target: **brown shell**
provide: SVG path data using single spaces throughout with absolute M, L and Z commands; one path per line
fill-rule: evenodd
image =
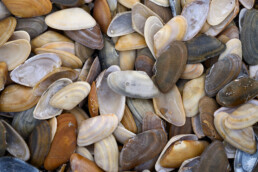
M 126 129 L 134 133 L 137 133 L 137 127 L 135 121 L 131 112 L 127 105 L 125 105 L 125 108 L 123 117 L 121 121 L 121 122 Z
M 9 17 L 7 18 L 6 18 L 0 21 L 0 47 L 11 37 L 13 33 L 17 23 L 16 19 L 13 17 Z
M 88 106 L 89 112 L 91 117 L 97 116 L 98 114 L 99 106 L 98 102 L 97 91 L 95 81 L 94 81 L 91 86 L 91 88 L 90 92 L 88 96 Z
M 157 115 L 152 112 L 146 112 L 142 122 L 142 130 L 143 132 L 148 130 L 157 129 L 161 129 L 165 132 L 166 132 L 165 125 L 165 124 Z
M 145 48 L 137 52 L 137 57 L 135 61 L 135 69 L 139 71 L 143 71 L 145 72 L 151 77 L 153 76 L 153 72 L 152 70 L 155 62 L 154 58 L 151 53 L 149 49 L 147 48 Z
M 191 118 L 186 118 L 186 121 L 184 125 L 180 127 L 176 126 L 172 124 L 170 125 L 169 132 L 169 138 L 171 138 L 177 135 L 184 134 L 192 134 L 193 132 Z

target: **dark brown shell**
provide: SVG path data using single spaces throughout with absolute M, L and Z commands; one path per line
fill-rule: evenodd
M 144 118 L 143 116 L 142 127 L 142 131 L 145 131 L 155 129 L 161 129 L 165 131 L 166 131 L 165 128 L 165 124 L 157 115 L 152 112 L 146 112 Z
M 6 146 L 7 148 L 6 137 L 6 130 L 4 126 L 0 120 L 0 157 L 4 155 L 5 154 Z
M 193 132 L 191 120 L 191 118 L 186 118 L 186 121 L 184 125 L 180 127 L 173 125 L 170 126 L 169 133 L 169 138 L 171 138 L 177 135 L 184 134 L 192 134 Z
M 137 57 L 135 61 L 135 69 L 138 71 L 142 71 L 146 72 L 151 78 L 153 75 L 153 67 L 155 62 L 154 58 L 149 49 L 150 48 L 145 48 L 138 51 L 137 52 Z

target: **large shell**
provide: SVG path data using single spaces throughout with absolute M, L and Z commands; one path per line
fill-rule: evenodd
M 1 53 L 0 61 L 5 61 L 8 67 L 8 71 L 10 71 L 12 70 L 21 64 L 28 58 L 31 51 L 31 47 L 30 42 L 24 39 L 18 39 L 20 40 L 16 40 L 5 43 L 4 45 L 0 47 L 0 55 Z
M 221 89 L 227 84 L 236 78 L 240 72 L 241 68 L 241 61 L 240 57 L 234 54 L 230 54 L 223 59 L 214 64 L 206 76 L 205 83 L 205 91 L 208 96 L 211 97 L 215 96 L 220 89 Z
M 150 130 L 143 132 L 128 140 L 128 142 L 124 144 L 123 148 L 120 154 L 120 164 L 123 170 L 128 170 L 153 158 L 159 154 L 165 145 L 167 141 L 166 135 L 164 131 L 159 129 L 155 130 Z
M 4 19 L 9 16 L 12 14 L 10 12 L 2 2 L 0 2 L 0 20 Z
M 103 115 L 90 118 L 82 122 L 81 127 L 80 125 L 77 141 L 77 145 L 82 146 L 86 146 L 99 141 L 112 134 L 113 132 L 116 128 L 118 124 L 118 120 L 117 116 L 113 114 L 108 114 L 110 115 Z
M 121 124 L 128 130 L 134 133 L 137 133 L 137 127 L 135 121 L 131 112 L 127 105 L 125 105 L 125 108 L 123 117 L 121 121 Z
M 175 84 L 183 72 L 185 68 L 187 59 L 187 49 L 184 43 L 183 42 L 175 41 L 168 46 L 164 53 L 159 57 L 158 58 L 155 64 L 156 73 L 155 74 L 154 79 L 158 86 L 160 91 L 164 93 L 168 92 L 171 88 L 172 89 Z
M 49 119 L 56 116 L 61 114 L 62 113 L 62 109 L 56 108 L 51 106 L 50 104 L 50 100 L 59 90 L 68 85 L 72 83 L 71 79 L 63 78 L 61 79 L 60 79 L 51 84 L 47 89 L 42 95 L 33 113 L 34 118 L 39 119 Z
M 23 139 L 8 123 L 3 120 L 1 120 L 6 130 L 6 138 L 7 146 L 6 150 L 12 155 L 24 161 L 25 161 L 29 160 L 30 156 L 30 152 L 28 147 L 26 143 Z
M 130 33 L 132 34 L 128 34 L 120 37 L 119 38 L 116 43 L 115 48 L 116 50 L 120 51 L 124 51 L 137 49 L 141 49 L 146 47 L 147 45 L 145 41 L 144 37 L 137 33 Z
M 119 121 L 121 121 L 124 113 L 125 103 L 125 96 L 119 94 L 113 91 L 108 85 L 108 78 L 113 72 L 120 71 L 119 67 L 115 66 L 111 66 L 105 71 L 103 77 L 98 80 L 96 84 L 97 88 L 97 93 L 99 106 L 99 110 L 101 115 L 110 114 L 115 114 L 118 118 Z
M 8 156 L 4 156 L 6 157 L 1 157 L 0 160 L 1 171 L 5 172 L 10 171 L 29 172 L 27 171 L 32 172 L 41 172 L 38 169 L 29 164 L 22 160 L 21 159 Z
M 6 130 L 2 122 L 0 120 L 0 157 L 4 155 L 5 153 L 6 147 L 7 149 L 6 136 Z
M 4 62 L 0 62 L 0 91 L 2 91 L 5 87 L 6 81 L 7 83 L 8 75 L 8 68 L 6 63 Z
M 123 144 L 124 144 L 131 138 L 135 137 L 136 135 L 122 126 L 122 124 L 119 124 L 115 131 L 113 132 L 115 133 L 113 133 L 117 141 Z
M 153 82 L 150 78 L 145 72 L 133 71 L 117 71 L 110 74 L 107 79 L 108 86 L 115 92 L 119 94 L 121 94 L 125 96 L 134 98 L 147 99 L 152 98 L 158 95 L 159 93 L 158 89 L 156 87 Z
M 118 171 L 118 161 L 119 153 L 117 143 L 113 135 L 110 135 L 104 139 L 94 144 L 94 158 L 97 165 L 101 168 L 106 171 Z
M 18 112 L 26 110 L 31 108 L 35 105 L 36 105 L 39 99 L 39 97 L 34 96 L 33 93 L 33 89 L 19 85 L 15 85 L 17 84 L 13 85 L 10 85 L 5 88 L 1 93 L 0 98 L 0 111 L 3 112 Z
M 48 26 L 59 30 L 77 30 L 91 28 L 95 26 L 96 24 L 96 22 L 94 18 L 88 13 L 84 10 L 80 8 L 69 8 L 67 9 L 59 10 L 59 11 L 52 13 L 45 18 L 45 21 Z
M 224 44 L 217 39 L 213 37 L 205 35 L 206 34 L 202 34 L 198 36 L 197 36 L 191 40 L 186 42 L 186 44 L 188 52 L 188 59 L 187 63 L 197 63 L 202 62 L 210 58 L 215 57 L 222 53 L 226 48 L 225 44 Z

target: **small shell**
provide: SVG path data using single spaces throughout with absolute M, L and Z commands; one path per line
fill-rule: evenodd
M 196 134 L 199 139 L 203 138 L 205 137 L 201 123 L 200 119 L 200 115 L 198 114 L 193 117 L 191 117 L 191 120 L 194 133 Z
M 128 34 L 124 36 L 119 37 L 119 38 L 115 46 L 115 49 L 119 51 L 124 51 L 128 50 L 141 49 L 147 46 L 145 41 L 144 37 L 137 33 L 130 33 L 132 34 Z
M 255 1 L 256 0 L 239 0 L 242 5 L 246 8 L 248 9 L 252 9 L 253 5 L 254 7 Z M 256 1 L 256 3 L 257 3 L 257 2 Z
M 92 161 L 94 161 L 94 158 L 93 157 L 87 148 L 83 147 L 78 147 L 78 145 L 75 152 L 88 159 Z
M 89 93 L 88 100 L 88 107 L 91 118 L 92 117 L 98 116 L 99 106 L 97 92 L 97 90 L 96 85 L 94 80 L 91 86 L 91 89 Z
M 121 121 L 121 124 L 128 130 L 134 133 L 137 133 L 137 127 L 135 121 L 131 112 L 127 105 L 125 105 L 125 108 L 123 117 Z
M 184 71 L 180 77 L 182 79 L 194 79 L 199 77 L 203 74 L 204 68 L 202 64 L 200 63 L 196 63 L 198 64 L 187 64 Z
M 169 0 L 149 0 L 152 2 L 156 4 L 164 7 L 168 7 L 169 5 Z

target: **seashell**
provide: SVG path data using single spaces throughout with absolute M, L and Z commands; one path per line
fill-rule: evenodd
M 116 128 L 118 124 L 118 119 L 116 115 L 112 114 L 107 114 L 109 115 L 104 115 L 93 117 L 83 121 L 80 126 L 77 141 L 77 145 L 80 146 L 86 146 L 99 141 L 111 135 Z M 98 127 L 95 126 L 97 125 Z
M 172 14 L 174 17 L 181 14 L 181 9 L 180 0 L 169 0 L 170 7 L 172 12 Z
M 15 18 L 13 17 L 8 17 L 0 21 L 0 28 L 1 26 L 0 35 L 0 47 L 3 46 L 12 35 L 16 26 L 17 22 Z
M 190 80 L 184 79 L 179 79 L 176 83 L 176 85 L 178 88 L 181 95 L 183 95 L 183 91 L 185 84 Z
M 1 92 L 4 88 L 7 80 L 8 74 L 8 68 L 6 63 L 4 62 L 0 62 L 0 90 Z
M 172 43 L 171 43 L 164 52 L 164 53 L 159 56 L 155 64 L 156 74 L 155 72 L 154 79 L 158 86 L 160 91 L 164 93 L 166 93 L 173 88 L 173 87 L 183 72 L 185 68 L 187 59 L 187 50 L 185 44 L 182 42 L 177 41 Z
M 71 110 L 67 110 L 64 112 L 69 113 L 70 113 L 74 115 L 76 119 L 78 128 L 78 130 L 82 122 L 83 121 L 89 118 L 89 117 L 84 110 L 78 107 L 76 107 Z
M 152 172 L 150 171 L 154 170 L 155 163 L 158 158 L 158 156 L 154 157 L 154 158 L 143 163 L 135 167 L 134 170 L 139 171 L 148 172 Z
M 148 18 L 152 16 L 156 16 L 161 22 L 163 22 L 161 18 L 155 13 L 147 7 L 144 5 L 140 3 L 135 3 L 132 8 L 132 26 L 135 31 L 142 35 L 144 35 L 144 31 L 145 23 Z
M 229 114 L 225 112 L 220 112 L 216 114 L 215 115 L 214 124 L 216 128 L 216 129 L 223 139 L 236 148 L 246 152 L 252 154 L 256 152 L 256 143 L 253 130 L 251 127 L 243 128 L 245 129 L 234 130 L 230 129 L 225 126 L 225 121 Z
M 143 120 L 143 119 L 145 116 L 147 112 L 151 112 L 155 113 L 154 110 L 153 104 L 151 100 L 143 99 L 139 99 L 127 98 L 127 104 L 134 117 L 136 118 L 135 123 L 138 120 L 141 124 Z M 136 124 L 137 126 L 137 123 Z
M 31 134 L 29 140 L 29 147 L 31 154 L 31 158 L 30 163 L 35 166 L 38 167 L 42 166 L 47 155 L 49 151 L 51 143 L 51 138 L 50 127 L 47 121 L 42 121 L 35 129 Z
M 45 22 L 49 27 L 60 30 L 78 30 L 91 28 L 95 26 L 96 24 L 96 22 L 94 18 L 88 13 L 84 10 L 80 8 L 78 8 L 74 7 L 76 8 L 71 8 L 60 10 L 50 14 L 45 18 Z
M 4 156 L 7 145 L 6 140 L 6 130 L 2 122 L 0 120 L 0 157 L 3 156 Z
M 240 2 L 244 7 L 248 9 L 252 9 L 254 5 L 255 1 L 256 0 L 240 0 Z
M 243 129 L 251 126 L 255 124 L 258 120 L 257 118 L 258 114 L 258 103 L 256 100 L 256 104 L 249 104 L 251 103 L 244 104 L 239 107 L 233 112 L 225 119 L 225 126 L 230 129 L 235 129 L 235 130 L 239 129 Z
M 9 16 L 12 14 L 10 12 L 2 2 L 0 2 L 0 20 L 4 19 Z
M 134 66 L 136 57 L 136 51 L 134 50 L 131 50 L 127 51 L 121 51 L 120 54 L 120 61 L 119 59 L 120 63 L 120 67 L 122 71 L 129 70 L 134 70 Z
M 149 0 L 152 2 L 160 6 L 167 7 L 169 7 L 169 0 Z
M 153 56 L 152 58 L 152 55 L 149 49 L 147 48 L 142 49 L 141 51 L 137 52 L 137 57 L 135 61 L 135 69 L 138 71 L 143 71 L 147 73 L 151 78 L 153 74 L 153 71 L 152 71 L 155 61 Z
M 200 0 L 201 1 L 197 0 L 185 5 L 181 15 L 184 16 L 187 21 L 187 29 L 183 39 L 185 41 L 191 40 L 194 36 L 195 37 L 202 28 L 208 16 L 210 0 L 204 0 L 206 1 Z M 170 2 L 172 1 L 174 0 L 170 0 Z M 180 4 L 179 1 L 178 3 Z
M 52 83 L 61 78 L 67 78 L 72 80 L 73 82 L 78 76 L 78 72 L 72 69 L 64 67 L 62 67 L 60 68 L 54 69 L 53 71 L 48 74 L 37 83 L 33 88 L 33 94 L 39 96 L 41 96 L 46 89 L 47 91 L 47 89 Z
M 157 97 L 153 98 L 153 103 L 156 114 L 163 119 L 172 124 L 178 126 L 183 126 L 185 123 L 186 118 L 185 117 L 185 113 L 181 96 L 177 86 L 174 85 L 172 89 L 168 92 L 166 94 L 160 93 Z
M 200 156 L 198 156 L 193 158 L 192 158 L 184 161 L 181 165 L 178 171 L 179 172 L 186 172 L 190 170 L 192 171 L 192 170 L 196 165 L 197 167 L 197 165 L 200 161 Z
M 187 64 L 184 70 L 184 71 L 180 77 L 182 79 L 194 79 L 199 77 L 203 74 L 204 68 L 202 64 L 200 63 L 196 63 L 198 64 Z
M 179 15 L 179 16 L 174 17 L 157 32 L 154 36 L 154 50 L 156 57 L 159 57 L 167 48 L 171 43 L 172 42 L 177 40 L 179 41 L 183 39 L 187 29 L 187 21 L 183 16 Z M 169 35 L 171 36 L 166 36 Z
M 56 50 L 64 51 L 72 54 L 75 55 L 75 47 L 74 43 L 66 42 L 50 42 L 52 43 L 48 43 L 42 46 L 41 48 L 51 49 Z
M 237 106 L 247 102 L 257 96 L 258 92 L 258 81 L 255 80 L 251 78 L 242 78 L 232 81 L 219 91 L 216 97 L 217 102 L 222 106 L 231 107 Z
M 205 136 L 203 132 L 203 131 L 200 119 L 200 115 L 199 114 L 195 115 L 195 116 L 191 118 L 192 125 L 194 133 L 195 134 L 196 134 L 199 139 L 204 138 Z
M 108 82 L 108 77 L 114 73 L 121 70 L 120 69 L 118 66 L 111 66 L 105 71 L 103 77 L 99 80 L 97 80 L 96 84 L 97 90 L 97 94 L 99 107 L 100 115 L 110 114 L 114 114 L 117 116 L 119 121 L 121 121 L 123 117 L 125 105 L 125 96 L 120 94 L 119 94 L 110 88 Z M 108 104 L 106 103 L 109 102 Z
M 125 12 L 119 13 L 113 18 L 108 27 L 107 34 L 110 37 L 116 37 L 126 35 L 134 32 L 133 28 L 132 27 L 132 12 L 128 11 L 130 12 Z
M 163 26 L 163 24 L 158 17 L 154 16 L 152 16 L 148 18 L 145 23 L 144 30 L 144 35 L 146 43 L 148 46 L 152 54 L 156 59 L 158 57 L 155 57 L 154 48 L 154 36 Z
M 231 26 L 229 26 L 222 31 L 219 36 L 218 38 L 219 40 L 221 36 L 225 36 L 228 40 L 227 42 L 232 39 L 239 39 L 239 30 L 237 26 L 233 25 Z
M 81 44 L 77 42 L 75 42 L 75 55 L 80 58 L 80 59 L 82 62 L 83 63 L 92 56 L 93 52 L 95 51 L 91 49 L 87 47 L 86 47 Z
M 200 160 L 200 161 L 193 169 L 194 172 L 209 171 L 209 172 L 224 171 L 229 171 L 230 166 L 224 149 L 223 143 L 219 141 L 214 141 L 208 146 L 202 154 Z M 214 168 L 215 167 L 217 168 Z
M 136 135 L 130 131 L 125 128 L 120 124 L 121 125 L 118 125 L 116 129 L 113 134 L 114 134 L 115 137 L 117 141 L 123 144 L 124 144 L 131 138 L 135 137 Z
M 183 90 L 183 104 L 185 109 L 186 117 L 194 117 L 199 112 L 198 105 L 200 99 L 205 96 L 204 84 L 205 80 L 205 75 L 202 75 L 201 77 L 194 79 L 191 80 L 186 83 Z
M 45 76 L 49 73 L 53 71 L 53 69 L 61 67 L 61 63 L 62 63 L 60 59 L 56 54 L 52 54 L 48 53 L 49 54 L 41 54 L 34 56 L 29 59 L 25 61 L 25 63 L 20 65 L 13 70 L 10 74 L 12 81 L 25 86 L 32 87 L 38 82 Z
M 86 78 L 85 81 L 89 83 L 89 84 L 93 84 L 92 83 L 97 77 L 101 71 L 101 67 L 100 64 L 99 59 L 100 58 L 96 57 L 93 62 L 90 68 Z
M 191 118 L 186 118 L 186 121 L 184 125 L 179 127 L 174 125 L 170 125 L 169 130 L 169 138 L 171 138 L 178 135 L 185 134 L 192 134 L 193 132 Z
M 226 44 L 226 50 L 222 53 L 220 54 L 219 59 L 220 60 L 221 60 L 230 54 L 234 54 L 238 55 L 242 60 L 242 44 L 240 40 L 238 39 L 234 39 L 236 38 L 229 40 Z
M 68 38 L 63 35 L 61 35 L 61 34 L 54 31 L 49 30 L 47 31 L 42 34 L 41 34 L 32 40 L 31 43 L 32 49 L 39 48 L 48 43 L 55 42 L 71 42 L 72 44 L 72 41 Z
M 226 48 L 225 44 L 224 44 L 215 38 L 210 36 L 204 35 L 206 34 L 202 34 L 198 36 L 197 36 L 191 40 L 186 42 L 186 44 L 188 52 L 188 59 L 187 63 L 197 63 L 202 62 L 210 58 L 215 57 L 222 53 Z M 200 48 L 203 47 L 202 49 Z
M 211 2 L 210 9 L 208 14 L 207 21 L 210 25 L 214 26 L 219 24 L 224 21 L 227 16 L 232 12 L 235 6 L 236 2 L 235 0 L 228 0 L 222 1 L 216 0 L 212 0 Z
M 101 168 L 106 171 L 118 171 L 118 162 L 119 152 L 117 144 L 115 139 L 113 135 L 110 135 L 104 139 L 94 144 L 94 158 L 97 165 Z
M 30 36 L 31 40 L 32 39 L 36 37 L 41 34 L 47 30 L 47 25 L 45 23 L 45 18 L 42 16 L 38 16 L 40 17 L 28 18 L 18 18 L 17 21 L 17 25 L 15 29 L 18 30 L 23 30 L 27 32 Z
M 104 44 L 103 37 L 100 29 L 98 25 L 95 25 L 94 27 L 86 29 L 81 30 L 69 31 L 65 31 L 65 33 L 68 37 L 77 42 L 83 45 L 92 49 L 97 49 L 101 50 L 103 48 Z
M 52 4 L 50 0 L 25 0 L 21 1 L 11 0 L 3 0 L 4 5 L 6 6 L 11 13 L 17 17 L 25 18 L 26 17 L 34 17 L 38 16 L 45 15 L 51 12 L 52 8 Z
M 249 68 L 250 74 L 250 78 L 252 78 L 256 80 L 258 80 L 258 65 L 250 65 Z
M 165 128 L 165 123 L 155 114 L 151 112 L 146 112 L 144 118 L 143 116 L 142 125 L 142 130 L 143 132 L 148 130 L 157 129 L 161 129 L 165 131 L 166 131 Z
M 119 3 L 117 4 L 120 4 L 125 7 L 131 9 L 135 4 L 140 2 L 140 0 L 118 0 Z
M 167 172 L 172 170 L 175 168 L 166 168 L 161 166 L 160 162 L 161 158 L 169 147 L 172 145 L 172 147 L 174 147 L 174 143 L 178 141 L 179 142 L 184 140 L 191 141 L 197 141 L 198 139 L 196 135 L 191 134 L 188 134 L 184 135 L 178 135 L 173 137 L 169 140 L 159 156 L 158 160 L 156 161 L 155 168 L 156 171 L 162 171 Z M 175 157 L 177 157 L 176 155 Z
M 225 151 L 227 155 L 227 158 L 230 159 L 231 159 L 235 158 L 236 148 L 231 145 L 225 141 L 223 141 Z
M 39 99 L 39 97 L 34 96 L 33 93 L 33 89 L 19 85 L 18 85 L 15 84 L 7 86 L 1 93 L 0 98 L 0 111 L 3 112 L 17 112 L 24 111 L 31 108 L 35 105 L 36 105 Z
M 30 156 L 30 152 L 28 147 L 26 143 L 20 135 L 13 129 L 11 125 L 10 125 L 6 122 L 3 120 L 1 120 L 1 121 L 4 126 L 6 130 L 6 141 L 7 145 L 6 149 L 11 155 L 20 159 L 24 161 L 25 161 L 29 160 Z
M 44 168 L 47 170 L 53 170 L 55 169 L 64 163 L 66 163 L 75 150 L 76 148 L 76 135 L 77 123 L 75 117 L 71 114 L 66 113 L 61 115 L 57 117 L 57 129 L 56 134 L 51 145 L 50 150 L 44 162 Z
M 75 153 L 77 153 L 84 157 L 85 158 L 86 158 L 94 162 L 94 161 L 93 157 L 88 149 L 84 147 L 77 147 Z
M 222 140 L 222 139 L 219 134 L 218 134 L 214 125 L 214 119 L 213 115 L 214 113 L 219 107 L 215 100 L 209 97 L 205 96 L 199 100 L 200 121 L 201 125 L 201 126 L 203 130 L 204 135 L 209 137 L 210 139 L 215 140 Z
M 103 0 L 97 0 L 94 2 L 93 15 L 93 16 L 96 21 L 100 26 L 101 31 L 106 34 L 107 34 L 107 31 L 110 23 L 112 19 L 112 18 L 109 6 L 108 5 L 107 1 Z
M 0 47 L 0 55 L 1 53 L 0 61 L 2 61 L 6 63 L 8 67 L 8 71 L 10 71 L 12 70 L 24 62 L 29 56 L 31 49 L 30 42 L 24 39 L 18 39 L 20 40 L 16 40 L 5 43 L 4 45 Z
M 160 17 L 164 22 L 165 23 L 166 23 L 173 17 L 172 14 L 171 9 L 170 7 L 166 7 L 160 6 L 155 3 L 154 3 L 149 0 L 144 0 L 144 5 L 146 6 Z
M 81 0 L 50 0 L 54 3 L 59 4 L 65 6 L 75 6 L 79 3 L 80 3 Z
M 239 29 L 240 33 L 242 30 L 244 19 L 245 13 L 246 15 L 247 9 L 246 8 L 242 8 L 239 13 Z
M 53 96 L 60 90 L 68 85 L 72 84 L 72 82 L 70 79 L 66 78 L 61 78 L 63 79 L 59 79 L 52 83 L 44 92 L 41 96 L 39 101 L 33 113 L 33 117 L 40 120 L 45 119 L 49 119 L 56 116 L 60 115 L 62 113 L 62 109 L 58 108 L 56 108 L 50 105 L 50 101 Z
M 6 156 L 5 157 L 1 157 L 0 160 L 1 171 L 5 172 L 6 171 L 13 171 L 26 172 L 30 171 L 31 172 L 39 172 L 39 170 L 31 165 L 22 160 L 18 158 Z
M 34 129 L 40 122 L 40 121 L 34 118 L 33 117 L 33 112 L 35 107 L 32 108 L 25 111 L 15 113 L 12 123 L 12 127 L 25 139 L 31 134 Z
M 127 170 L 131 169 L 136 166 L 145 162 L 152 159 L 159 154 L 165 145 L 167 141 L 166 135 L 164 131 L 159 129 L 157 130 L 150 130 L 143 132 L 128 140 L 124 145 L 122 150 L 120 154 L 120 164 L 122 168 L 122 170 Z
M 127 105 L 125 105 L 125 108 L 122 120 L 121 119 L 121 123 L 125 128 L 133 133 L 137 133 L 137 127 L 135 121 L 131 112 Z
M 255 46 L 256 39 L 256 32 L 255 34 L 256 29 L 255 29 L 256 27 L 258 15 L 258 11 L 256 10 L 247 10 L 247 11 L 244 17 L 244 21 L 242 29 L 240 34 L 241 38 L 243 54 L 244 59 L 247 63 L 251 65 L 255 65 L 258 64 L 258 60 L 257 56 L 258 50 Z M 247 26 L 248 24 L 248 28 Z
M 98 116 L 99 105 L 98 102 L 97 90 L 96 85 L 94 80 L 91 86 L 91 89 L 88 96 L 88 107 L 91 118 L 92 117 Z
M 108 86 L 115 92 L 122 95 L 133 98 L 146 99 L 152 98 L 157 96 L 159 94 L 159 90 L 156 87 L 153 82 L 150 78 L 145 72 L 139 71 L 117 71 L 110 74 L 107 79 Z
M 217 92 L 221 89 L 227 84 L 236 78 L 240 72 L 241 66 L 241 60 L 238 55 L 233 54 L 229 54 L 228 56 L 214 64 L 211 69 L 206 76 L 205 81 L 205 91 L 208 96 L 211 97 L 215 96 Z
M 50 129 L 51 131 L 51 144 L 53 140 L 56 133 L 57 127 L 57 121 L 56 117 L 51 118 L 48 122 L 49 122 Z
M 14 31 L 12 35 L 9 39 L 8 41 L 12 41 L 20 39 L 24 39 L 30 42 L 30 38 L 29 34 L 25 31 L 21 31 L 23 30 L 19 31 Z
M 145 48 L 147 46 L 145 41 L 144 37 L 137 33 L 130 33 L 132 34 L 128 34 L 124 36 L 119 37 L 119 38 L 116 44 L 115 45 L 115 49 L 119 51 L 123 51 L 139 49 Z
M 70 162 L 71 168 L 73 171 L 77 171 L 92 172 L 102 172 L 103 170 L 98 167 L 95 162 L 92 161 L 76 153 L 73 153 L 70 158 Z
M 108 68 L 113 65 L 115 65 L 119 66 L 120 62 L 119 61 L 119 53 L 120 52 L 116 51 L 115 46 L 111 39 L 107 37 L 104 37 L 104 48 L 100 51 L 99 52 L 99 60 L 101 65 L 101 69 L 103 70 Z

